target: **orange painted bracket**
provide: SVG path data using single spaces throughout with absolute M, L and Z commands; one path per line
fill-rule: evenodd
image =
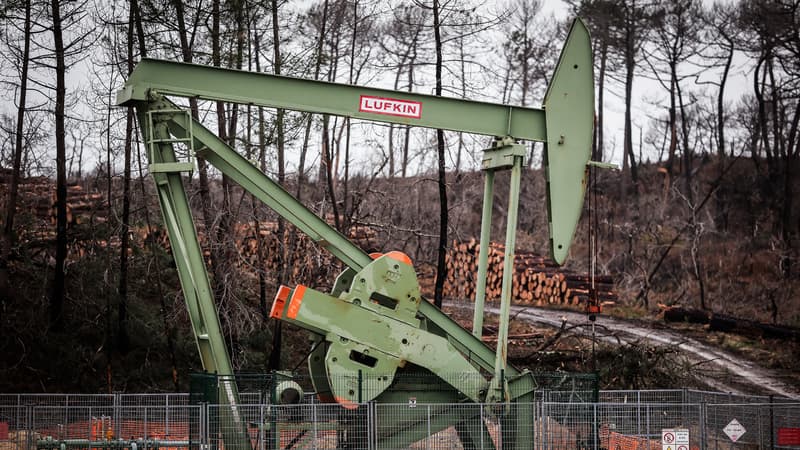
M 296 319 L 306 291 L 306 286 L 302 285 L 298 285 L 295 289 L 292 295 L 290 300 L 286 316 L 290 319 Z
M 270 318 L 280 319 L 282 315 L 285 304 L 291 290 L 288 286 L 282 285 L 279 288 L 273 303 L 270 313 Z
M 377 259 L 383 256 L 387 256 L 391 259 L 401 262 L 405 264 L 413 266 L 411 258 L 406 254 L 400 251 L 391 251 L 387 253 L 373 252 L 368 255 L 373 259 Z
M 410 257 L 404 253 L 399 251 L 391 251 L 385 255 L 390 258 L 411 266 L 413 266 L 412 261 Z

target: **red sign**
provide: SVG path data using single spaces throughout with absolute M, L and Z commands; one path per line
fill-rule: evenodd
M 0 422 L 0 440 L 8 440 L 9 438 L 9 426 L 7 422 Z
M 800 445 L 800 428 L 778 428 L 777 433 L 777 445 L 784 446 L 796 446 Z
M 360 95 L 359 112 L 365 112 L 418 119 L 421 118 L 422 104 L 421 102 L 412 101 L 400 99 L 386 98 L 372 96 Z

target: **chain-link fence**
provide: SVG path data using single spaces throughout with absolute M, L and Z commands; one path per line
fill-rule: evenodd
M 465 403 L 423 404 L 410 394 L 404 403 L 363 402 L 343 405 L 306 401 L 290 405 L 243 403 L 234 406 L 208 403 L 190 405 L 188 394 L 119 394 L 104 396 L 2 394 L 1 399 L 12 404 L 0 405 L 0 450 L 70 449 L 193 450 L 351 449 L 410 449 L 648 450 L 705 450 L 800 449 L 800 405 L 786 400 L 688 390 L 598 391 L 599 401 L 581 401 L 580 389 L 570 390 L 537 391 L 536 402 L 504 405 Z M 665 429 L 686 432 L 686 442 L 666 447 L 662 441 Z
M 220 396 L 220 387 L 233 381 L 239 388 L 239 402 L 243 404 L 282 403 L 280 396 L 282 383 L 288 380 L 294 382 L 305 395 L 296 402 L 301 404 L 318 402 L 320 397 L 312 392 L 335 391 L 346 392 L 355 403 L 366 403 L 388 388 L 394 393 L 426 391 L 433 392 L 476 392 L 487 387 L 486 378 L 480 374 L 434 374 L 430 372 L 398 372 L 389 376 L 370 374 L 358 371 L 346 376 L 338 375 L 319 380 L 309 375 L 288 374 L 281 372 L 253 374 L 220 375 L 204 373 L 191 373 L 189 403 L 222 403 Z M 596 374 L 565 373 L 536 373 L 530 374 L 535 390 L 536 401 L 595 402 L 599 400 L 598 378 Z M 457 388 L 448 383 L 446 379 L 457 380 Z

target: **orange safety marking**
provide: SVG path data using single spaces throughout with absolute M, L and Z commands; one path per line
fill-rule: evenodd
M 402 252 L 398 251 L 393 251 L 386 253 L 386 256 L 390 258 L 411 266 L 412 264 L 413 266 L 412 261 L 409 256 Z
M 335 397 L 336 402 L 346 409 L 357 409 L 359 405 L 356 403 L 348 399 L 341 397 L 336 396 L 338 397 Z
M 91 426 L 90 439 L 91 441 L 95 441 L 98 440 L 98 436 L 102 434 L 101 431 L 101 425 L 99 421 L 95 418 L 93 418 L 91 422 Z
M 660 450 L 661 448 L 660 443 L 646 438 L 634 436 L 629 436 L 616 432 L 610 432 L 606 429 L 601 428 L 600 433 L 600 439 L 601 447 L 606 448 L 609 450 Z
M 290 288 L 282 284 L 279 288 L 273 303 L 270 313 L 270 318 L 280 319 L 283 312 L 284 306 L 289 294 L 291 290 Z
M 295 289 L 290 301 L 287 313 L 287 317 L 291 319 L 296 319 L 306 290 L 306 286 L 302 285 L 298 285 Z
M 374 252 L 369 254 L 370 258 L 375 259 L 377 259 L 384 255 L 383 254 L 383 253 L 378 252 Z
M 599 314 L 603 311 L 602 310 L 600 305 L 587 305 L 586 310 L 587 313 L 594 314 Z

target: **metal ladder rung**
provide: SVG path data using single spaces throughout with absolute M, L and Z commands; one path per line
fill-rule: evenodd
M 188 143 L 189 157 L 189 161 L 159 162 L 149 164 L 148 168 L 151 173 L 175 173 L 186 172 L 190 173 L 194 171 L 194 164 L 193 160 L 194 150 L 194 139 L 192 127 L 192 120 L 187 111 L 178 109 L 180 110 L 164 110 L 148 111 L 147 116 L 150 132 L 146 142 L 150 156 L 151 162 L 156 152 L 154 145 L 159 144 Z M 161 115 L 174 115 L 179 114 L 185 116 L 189 125 L 187 130 L 187 136 L 182 138 L 169 136 L 165 138 L 157 138 L 152 134 L 155 127 L 154 116 Z
M 173 162 L 171 163 L 155 163 L 148 165 L 148 169 L 150 173 L 163 173 L 186 172 L 192 172 L 194 169 L 194 164 L 190 162 Z

